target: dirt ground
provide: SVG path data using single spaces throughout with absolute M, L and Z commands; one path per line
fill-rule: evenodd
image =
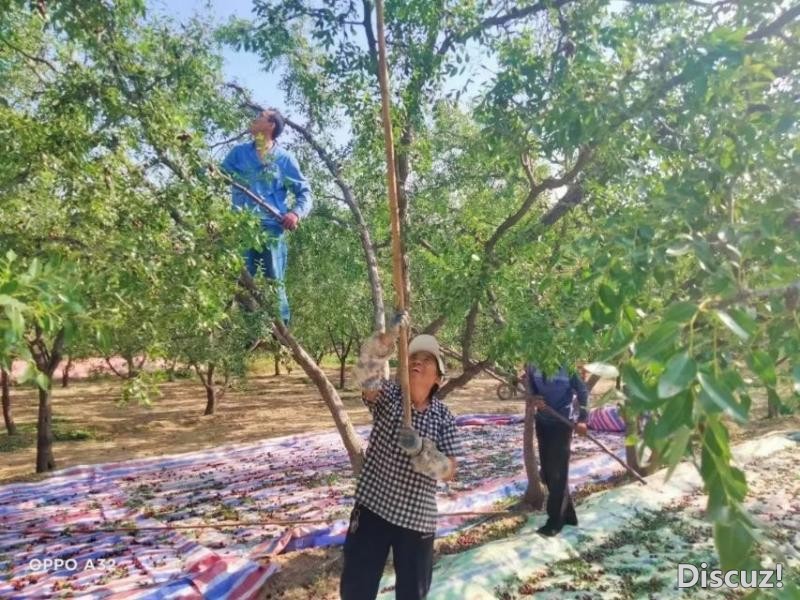
M 332 428 L 333 422 L 329 411 L 313 385 L 298 367 L 289 375 L 273 376 L 271 365 L 265 361 L 256 365 L 256 373 L 227 393 L 219 403 L 215 415 L 203 416 L 206 402 L 204 390 L 196 377 L 159 385 L 162 397 L 155 399 L 150 407 L 131 404 L 124 406 L 119 405 L 121 380 L 113 375 L 87 380 L 73 379 L 66 389 L 56 382 L 53 397 L 53 415 L 59 430 L 68 438 L 71 432 L 89 438 L 54 442 L 54 454 L 57 468 L 195 451 L 231 443 L 249 442 L 271 437 Z M 11 396 L 12 410 L 16 424 L 29 432 L 30 442 L 23 448 L 0 452 L 0 483 L 35 479 L 35 440 L 32 433 L 37 419 L 37 395 L 33 387 L 12 387 Z M 450 395 L 446 401 L 454 414 L 481 413 L 523 413 L 522 401 L 500 401 L 495 392 L 497 382 L 492 378 L 476 379 L 463 389 Z M 356 425 L 369 423 L 369 415 L 355 389 L 351 388 L 340 393 L 352 421 Z M 338 370 L 328 369 L 332 381 L 338 382 Z

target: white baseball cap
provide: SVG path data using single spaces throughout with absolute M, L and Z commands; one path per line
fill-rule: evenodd
M 409 343 L 408 352 L 410 356 L 418 352 L 426 352 L 434 356 L 437 362 L 440 376 L 444 376 L 446 372 L 444 361 L 441 354 L 440 346 L 437 339 L 434 336 L 426 334 L 419 334 Z

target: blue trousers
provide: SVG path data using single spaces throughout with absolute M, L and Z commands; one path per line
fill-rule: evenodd
M 270 239 L 262 249 L 250 249 L 245 252 L 246 267 L 251 276 L 256 277 L 259 271 L 267 278 L 276 281 L 279 304 L 280 316 L 287 325 L 290 321 L 291 313 L 285 286 L 285 276 L 287 263 L 288 249 L 285 238 L 281 235 Z

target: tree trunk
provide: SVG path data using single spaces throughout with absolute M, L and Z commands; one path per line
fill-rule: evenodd
M 353 338 L 350 338 L 346 346 L 343 346 L 343 351 L 340 357 L 340 380 L 339 389 L 343 390 L 345 386 L 346 372 L 346 362 L 353 344 Z
M 73 357 L 69 356 L 67 362 L 64 367 L 62 374 L 62 387 L 67 388 L 69 384 L 70 374 L 70 370 L 72 366 L 72 358 Z
M 294 359 L 315 384 L 332 415 L 337 429 L 342 438 L 344 445 L 349 457 L 354 474 L 358 475 L 363 464 L 364 456 L 361 441 L 354 429 L 339 395 L 324 373 L 281 322 L 276 320 L 272 322 L 274 330 L 291 351 Z
M 0 369 L 0 388 L 2 396 L 2 406 L 5 425 L 8 435 L 17 435 L 17 428 L 12 415 L 10 399 L 10 378 L 8 372 L 4 369 Z
M 539 474 L 539 466 L 536 452 L 534 446 L 534 420 L 535 412 L 531 398 L 526 398 L 525 403 L 525 414 L 523 434 L 523 456 L 526 473 L 528 480 L 528 485 L 523 498 L 524 503 L 531 506 L 535 510 L 541 510 L 544 505 L 544 496 Z
M 177 359 L 174 359 L 168 368 L 166 372 L 168 381 L 173 383 L 176 379 L 176 373 Z
M 42 473 L 50 471 L 55 468 L 55 464 L 52 445 L 53 444 L 52 421 L 52 401 L 51 403 L 52 384 L 48 383 L 47 389 L 39 388 L 39 400 L 37 430 L 37 446 L 36 469 L 36 473 Z
M 642 476 L 647 476 L 655 472 L 661 465 L 661 461 L 659 455 L 653 450 L 647 464 L 641 464 L 639 460 L 637 444 L 632 444 L 626 443 L 625 447 L 626 459 L 627 465 L 637 473 Z M 628 436 L 634 431 L 641 435 L 641 428 L 639 425 L 639 419 L 632 419 L 623 406 L 622 415 L 626 425 L 626 429 Z
M 215 366 L 214 363 L 209 363 L 205 375 L 197 364 L 195 365 L 195 369 L 206 391 L 207 402 L 204 414 L 205 416 L 214 414 L 216 406 L 217 396 L 213 378 Z
M 324 373 L 292 335 L 284 324 L 279 320 L 273 320 L 272 325 L 274 334 L 291 352 L 294 359 L 315 384 L 330 411 L 349 457 L 354 475 L 358 475 L 363 465 L 364 457 L 364 451 L 359 437 L 355 432 L 346 410 L 337 392 Z M 248 291 L 254 299 L 263 305 L 265 301 L 253 279 L 247 271 L 243 269 L 239 281 Z
M 768 399 L 768 418 L 772 419 L 778 417 L 780 413 L 780 407 L 779 403 L 770 396 Z
M 61 360 L 64 348 L 65 332 L 63 328 L 59 330 L 54 339 L 52 349 L 48 351 L 41 331 L 37 326 L 36 333 L 36 338 L 27 342 L 37 366 L 37 370 L 47 378 L 46 388 L 39 388 L 39 400 L 37 426 L 37 443 L 36 472 L 41 473 L 53 470 L 55 466 L 53 452 L 52 413 L 52 376 Z
M 128 355 L 129 356 L 125 356 L 125 359 L 127 367 L 127 374 L 126 379 L 134 379 L 137 373 L 136 369 L 134 365 L 134 361 L 132 356 Z
M 213 384 L 211 385 L 207 385 L 205 386 L 207 401 L 206 407 L 204 412 L 204 416 L 213 415 L 215 412 L 217 398 L 216 389 Z
M 280 355 L 279 351 L 276 351 L 273 356 L 274 358 L 274 376 L 280 376 L 281 372 L 280 371 Z
M 626 444 L 625 448 L 626 454 L 626 461 L 629 467 L 641 476 L 645 477 L 655 472 L 662 465 L 659 457 L 655 451 L 653 451 L 650 458 L 647 462 L 647 464 L 640 464 L 638 456 L 637 447 L 635 444 Z
M 336 184 L 340 188 L 345 203 L 350 210 L 361 244 L 365 260 L 372 298 L 373 310 L 373 329 L 383 331 L 385 327 L 385 311 L 383 297 L 383 292 L 375 247 L 372 241 L 369 228 L 358 203 L 349 184 L 345 181 L 337 164 L 327 152 L 324 146 L 317 141 L 309 131 L 290 119 L 286 119 L 286 124 L 301 134 L 315 150 L 332 175 Z
M 448 380 L 446 384 L 437 392 L 437 396 L 441 399 L 443 399 L 451 392 L 464 386 L 482 371 L 489 363 L 489 361 L 483 361 L 478 363 L 473 363 L 457 377 Z

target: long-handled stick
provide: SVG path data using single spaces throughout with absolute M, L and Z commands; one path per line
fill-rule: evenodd
M 647 481 L 624 461 L 621 459 L 611 450 L 601 442 L 590 434 L 587 433 L 583 435 L 597 445 L 606 453 L 619 463 L 632 475 L 640 482 L 646 486 Z M 553 416 L 574 430 L 576 425 L 545 403 L 542 408 L 549 414 Z
M 239 183 L 224 173 L 212 167 L 213 172 L 221 176 L 223 180 L 244 193 L 257 204 L 269 212 L 280 221 L 283 219 L 283 215 L 275 208 L 245 186 Z
M 398 310 L 406 310 L 405 285 L 404 286 L 402 247 L 400 233 L 400 225 L 393 139 L 390 110 L 390 102 L 387 57 L 385 40 L 383 0 L 376 0 L 377 37 L 379 54 L 378 75 L 380 87 L 387 170 L 387 180 L 390 210 L 392 250 L 393 282 L 395 290 L 395 303 Z M 399 356 L 398 373 L 403 399 L 403 422 L 406 427 L 411 427 L 411 408 L 409 390 L 408 355 L 408 328 L 404 324 L 399 331 L 398 352 Z

